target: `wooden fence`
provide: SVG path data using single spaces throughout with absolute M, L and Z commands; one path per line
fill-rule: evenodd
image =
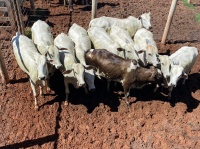
M 22 12 L 21 10 L 22 0 L 0 0 L 0 12 L 2 15 L 0 16 L 0 20 L 1 24 L 0 25 L 0 29 L 7 29 L 13 31 L 11 32 L 15 32 L 17 31 L 23 34 L 24 34 L 24 24 L 22 18 Z

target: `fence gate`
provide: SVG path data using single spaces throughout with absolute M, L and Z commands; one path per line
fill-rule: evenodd
M 23 0 L 0 0 L 0 29 L 4 29 L 9 30 L 13 33 L 12 34 L 16 32 L 17 31 L 23 34 L 24 34 L 24 21 L 23 23 L 21 8 Z

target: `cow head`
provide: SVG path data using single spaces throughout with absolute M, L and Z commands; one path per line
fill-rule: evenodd
M 46 56 L 42 55 L 34 55 L 34 58 L 36 62 L 37 67 L 38 79 L 41 80 L 46 80 L 48 76 L 47 60 Z
M 173 65 L 175 64 L 173 64 L 170 71 L 170 83 L 169 81 L 168 86 L 172 86 L 176 87 L 178 80 L 183 77 L 187 77 L 187 75 L 184 71 L 183 72 L 184 68 L 177 64 Z
M 157 52 L 157 50 L 158 52 L 157 47 L 153 46 L 148 39 L 147 41 L 146 39 L 146 59 L 147 63 L 151 64 L 156 67 L 157 67 L 158 63 L 160 60 L 159 61 L 159 56 Z
M 46 48 L 48 48 L 47 53 L 47 58 L 50 63 L 56 67 L 56 69 L 60 68 L 62 65 L 59 58 L 59 49 L 55 46 L 53 45 L 51 45 Z
M 160 66 L 160 69 L 164 78 L 167 79 L 168 79 L 170 75 L 171 63 L 168 55 L 159 55 L 160 64 L 159 62 Z
M 89 90 L 89 91 L 93 92 L 96 88 L 94 84 L 95 77 L 95 73 L 94 68 L 87 65 L 86 67 L 85 65 L 85 69 L 84 78 L 86 83 L 87 83 Z
M 126 49 L 125 52 L 125 58 L 131 59 L 135 59 L 137 61 L 141 60 L 140 59 L 138 54 L 134 48 L 134 45 L 132 45 L 131 48 Z
M 148 78 L 148 81 L 154 81 L 162 79 L 162 75 L 159 73 L 158 69 L 153 66 L 150 67 L 151 77 Z
M 138 62 L 134 59 L 132 60 L 131 60 L 129 68 L 127 68 L 127 72 L 131 72 L 129 71 L 134 70 L 138 68 L 139 67 Z
M 81 87 L 85 85 L 84 76 L 84 66 L 80 63 L 75 63 L 73 64 L 71 69 L 64 72 L 62 73 L 64 74 L 68 74 L 72 72 L 73 72 L 74 77 L 77 79 L 77 83 L 75 87 L 77 87 L 75 88 Z
M 150 11 L 149 13 L 145 13 L 140 16 L 139 18 L 141 21 L 143 27 L 149 30 L 150 28 L 151 30 L 150 16 Z

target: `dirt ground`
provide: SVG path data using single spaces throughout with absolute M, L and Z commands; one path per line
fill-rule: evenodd
M 170 101 L 162 93 L 166 91 L 161 89 L 154 93 L 151 85 L 146 86 L 142 89 L 137 89 L 131 90 L 131 106 L 130 110 L 127 109 L 123 96 L 121 86 L 115 87 L 109 95 L 105 94 L 105 84 L 102 84 L 100 80 L 96 79 L 96 85 L 97 89 L 95 93 L 87 96 L 84 93 L 83 89 L 76 90 L 71 85 L 70 102 L 69 106 L 64 106 L 64 89 L 63 78 L 60 72 L 56 71 L 55 75 L 51 78 L 52 92 L 46 93 L 44 98 L 39 97 L 39 111 L 34 110 L 33 95 L 27 75 L 19 68 L 14 57 L 10 43 L 11 37 L 6 34 L 2 50 L 10 80 L 10 83 L 6 85 L 2 83 L 2 78 L 0 78 L 0 149 L 7 149 L 24 148 L 37 149 L 41 148 L 48 149 L 68 149 L 83 148 L 98 149 L 102 148 L 107 149 L 138 149 L 145 148 L 149 149 L 153 148 L 160 149 L 185 148 L 198 149 L 200 146 L 200 108 L 199 104 L 200 100 L 200 57 L 197 61 L 191 72 L 185 85 L 179 83 L 172 93 L 172 100 Z M 159 53 L 172 53 L 184 45 L 194 46 L 200 49 L 200 23 L 195 22 L 195 14 L 200 12 L 200 4 L 199 0 L 192 0 L 196 9 L 191 9 L 179 1 L 175 13 L 166 45 L 161 45 L 160 43 L 170 7 L 171 0 L 166 1 L 150 0 L 98 0 L 98 5 L 97 18 L 103 15 L 122 18 L 132 15 L 137 17 L 144 12 L 151 12 L 152 31 L 159 48 Z M 74 12 L 70 15 L 68 7 L 65 7 L 58 3 L 58 0 L 53 0 L 50 6 L 46 5 L 41 5 L 41 2 L 36 1 L 36 8 L 47 9 L 50 13 L 46 20 L 51 27 L 54 37 L 62 32 L 67 32 L 71 23 L 76 23 L 87 29 L 91 17 L 90 6 L 74 5 Z M 5 35 L 6 31 L 1 30 L 1 36 Z

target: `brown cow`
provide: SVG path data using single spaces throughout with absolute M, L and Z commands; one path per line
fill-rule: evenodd
M 132 60 L 124 59 L 104 49 L 92 49 L 87 52 L 85 56 L 86 62 L 87 65 L 91 65 L 95 67 L 97 70 L 97 75 L 104 77 L 109 80 L 121 82 L 124 90 L 125 98 L 128 107 L 129 106 L 129 100 L 127 97 L 129 96 L 129 92 L 131 88 L 141 87 L 149 83 L 152 83 L 161 78 L 161 76 L 158 72 L 156 68 L 152 67 L 149 69 L 141 67 L 139 67 L 136 60 Z

